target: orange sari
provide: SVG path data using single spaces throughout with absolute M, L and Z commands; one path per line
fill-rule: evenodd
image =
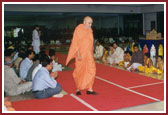
M 92 89 L 92 88 L 94 81 L 96 72 L 96 68 L 94 59 L 93 54 L 93 32 L 91 28 L 90 29 L 86 29 L 84 25 L 85 24 L 79 24 L 75 29 L 73 36 L 72 42 L 70 46 L 69 53 L 68 51 L 68 56 L 66 62 L 66 66 L 70 61 L 71 59 L 75 58 L 75 68 L 73 72 L 73 76 L 75 83 L 77 89 L 82 90 L 90 88 Z M 82 60 L 78 62 L 77 51 L 79 51 L 82 58 Z

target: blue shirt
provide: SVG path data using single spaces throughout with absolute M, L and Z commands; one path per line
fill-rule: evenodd
M 29 70 L 33 63 L 30 59 L 26 57 L 21 63 L 20 68 L 20 69 L 19 73 L 21 78 L 25 79 Z
M 42 67 L 35 75 L 34 79 L 33 80 L 32 90 L 34 91 L 41 90 L 39 91 L 49 88 L 55 88 L 57 84 L 57 82 L 54 78 L 50 76 L 49 71 L 44 67 Z

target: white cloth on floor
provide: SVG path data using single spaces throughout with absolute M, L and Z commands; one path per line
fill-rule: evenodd
M 52 64 L 53 62 L 53 67 L 52 72 L 57 71 L 62 71 L 63 68 L 61 64 L 59 64 L 53 60 Z
M 57 98 L 61 98 L 65 95 L 61 93 L 57 94 L 56 94 L 51 97 Z
M 129 67 L 127 69 L 129 72 L 131 68 L 136 69 L 138 69 L 139 66 L 142 66 L 142 64 L 138 63 L 134 63 Z

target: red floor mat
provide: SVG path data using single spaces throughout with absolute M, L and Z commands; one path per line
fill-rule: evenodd
M 96 64 L 96 74 L 97 76 L 102 78 L 113 82 L 123 86 L 126 87 L 130 87 L 140 85 L 148 84 L 152 83 L 163 82 L 163 80 L 160 80 L 152 78 L 146 76 L 140 75 L 136 73 L 126 71 L 122 70 L 116 68 L 101 64 Z
M 94 86 L 94 90 L 98 92 L 100 94 L 96 96 L 94 96 L 86 95 L 86 91 L 81 91 L 82 95 L 83 96 L 78 96 L 81 98 L 85 101 L 91 105 L 95 108 L 99 110 L 105 111 L 108 110 L 113 110 L 122 108 L 129 107 L 137 105 L 146 104 L 146 103 L 155 102 L 155 101 L 145 97 L 139 95 L 128 91 L 115 86 L 107 83 L 103 81 L 96 79 L 95 82 Z M 75 93 L 75 87 L 72 75 L 72 71 L 66 71 L 64 72 L 59 72 L 59 77 L 57 81 L 61 84 L 63 89 L 69 93 Z M 159 95 L 162 97 L 162 95 L 158 94 L 155 95 Z M 152 91 L 151 93 L 153 93 Z M 157 97 L 159 96 L 155 96 Z
M 86 91 L 81 91 L 82 95 L 80 96 L 79 97 L 92 106 L 97 109 L 101 111 L 107 111 L 134 106 L 148 103 L 155 102 L 155 100 L 150 99 L 126 90 L 121 88 L 105 82 L 101 80 L 95 79 L 94 87 L 93 87 L 95 91 L 99 93 L 100 94 L 96 96 L 90 95 L 86 95 Z M 21 101 L 17 102 L 13 102 L 13 106 L 16 110 L 21 111 L 71 111 L 78 111 L 91 110 L 73 98 L 68 95 L 67 95 L 60 99 L 54 98 L 52 98 L 40 100 L 35 99 L 31 100 Z M 75 93 L 75 87 L 72 75 L 72 71 L 64 71 L 62 72 L 58 72 L 59 76 L 57 80 L 61 85 L 64 90 L 69 93 Z M 157 90 L 161 92 L 157 92 L 155 91 L 157 88 L 153 86 L 151 90 L 151 88 L 144 88 L 148 90 L 145 90 L 140 88 L 134 89 L 132 90 L 137 90 L 138 92 L 142 92 L 142 93 L 156 98 L 158 97 L 159 99 L 163 97 L 162 86 L 159 88 L 162 88 Z
M 73 79 L 72 74 L 73 71 L 61 71 L 63 72 L 58 72 L 58 77 L 57 82 L 61 84 L 62 89 L 66 91 L 68 93 L 74 93 L 76 91 L 75 84 Z
M 164 84 L 162 83 L 163 84 L 158 84 L 154 85 L 141 87 L 137 88 L 132 88 L 132 90 L 142 93 L 147 95 L 158 99 L 162 101 L 164 100 Z
M 86 95 L 86 92 L 84 91 L 82 91 L 82 95 L 80 96 L 79 97 L 88 103 L 95 108 L 101 111 L 107 111 L 119 109 L 133 106 L 155 102 L 155 101 L 150 99 L 134 93 L 128 91 L 118 87 L 96 79 L 95 82 L 94 86 L 94 90 L 100 94 L 95 96 L 93 95 Z
M 15 111 L 92 111 L 92 110 L 79 102 L 70 96 L 68 95 L 67 95 L 62 98 L 51 98 L 53 97 L 46 99 L 35 99 L 22 101 L 12 102 L 12 106 L 17 110 Z

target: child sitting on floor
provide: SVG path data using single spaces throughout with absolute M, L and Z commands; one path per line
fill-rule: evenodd
M 159 74 L 163 74 L 164 70 L 164 64 L 162 56 L 158 56 L 157 61 L 156 69 L 152 72 Z
M 125 68 L 127 67 L 127 66 L 131 61 L 132 52 L 130 51 L 125 51 L 124 54 L 124 61 L 120 61 L 119 66 L 121 66 Z
M 144 56 L 144 66 L 140 66 L 138 67 L 138 71 L 148 73 L 153 73 L 153 67 L 154 69 L 153 64 L 153 63 L 151 59 L 150 58 L 150 54 L 149 53 L 145 53 Z

